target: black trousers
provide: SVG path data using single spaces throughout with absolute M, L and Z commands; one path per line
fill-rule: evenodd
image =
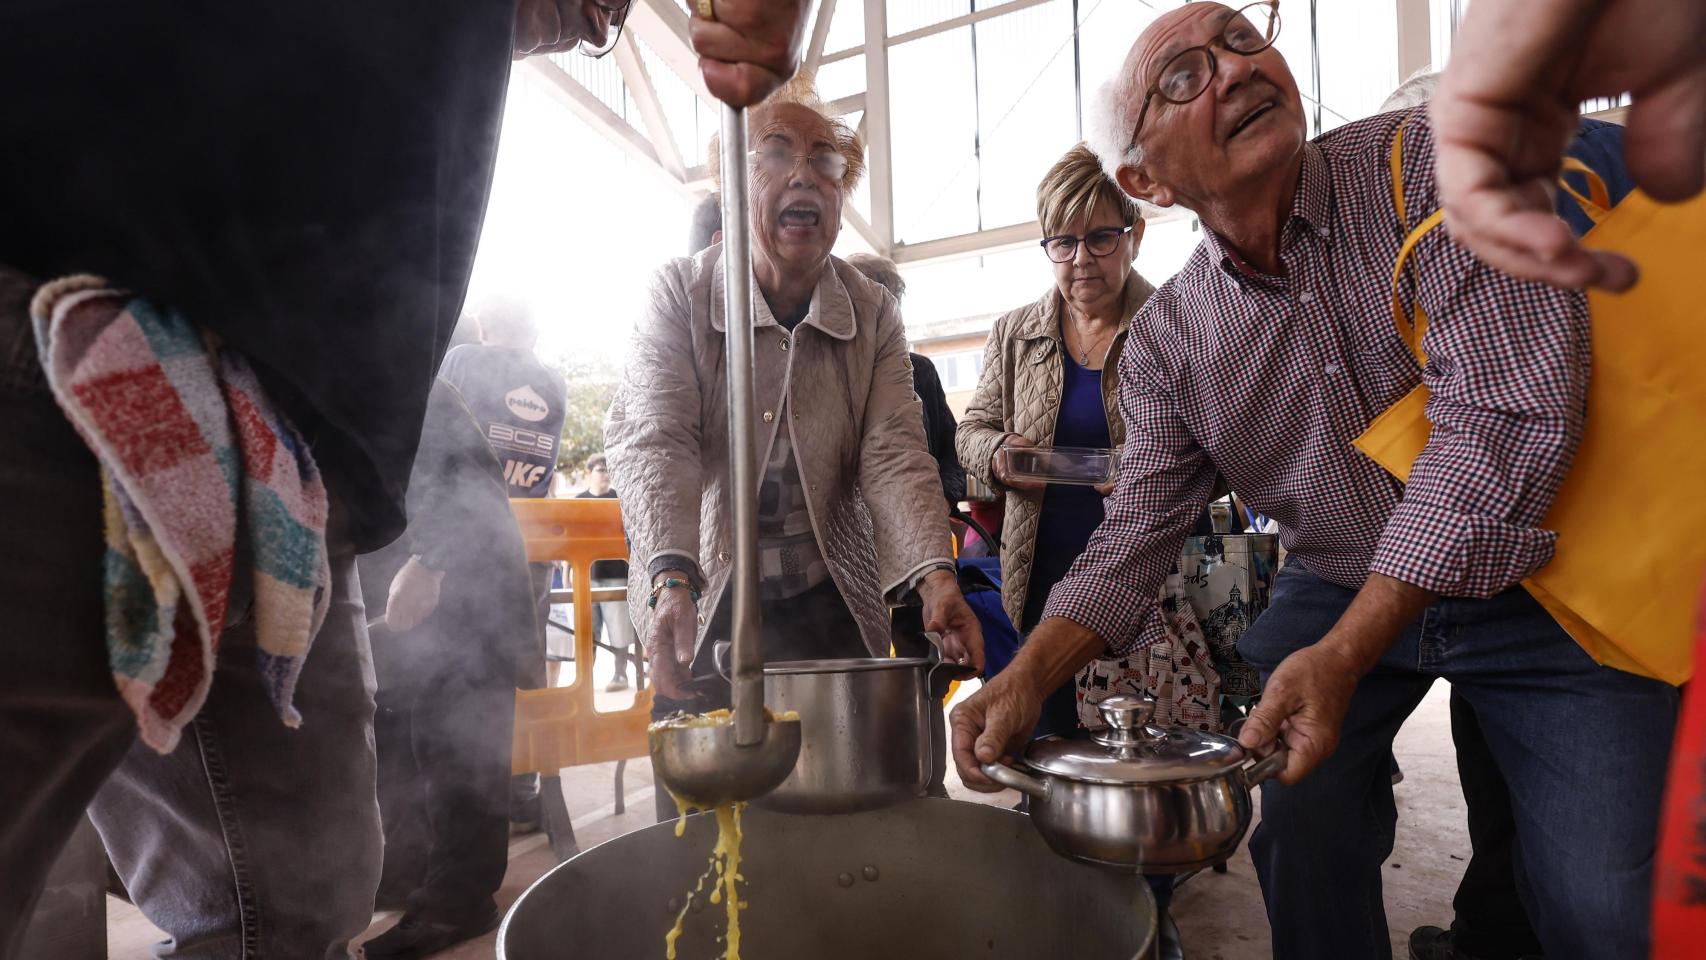
M 1465 798 L 1472 855 L 1453 900 L 1454 918 L 1451 927 L 1455 948 L 1480 960 L 1513 960 L 1543 952 L 1519 894 L 1516 873 L 1516 830 L 1509 789 L 1492 756 L 1472 706 L 1454 690 L 1450 698 L 1451 723 L 1462 790 Z
M 515 695 L 513 658 L 496 651 L 468 649 L 481 640 L 474 623 L 440 612 L 407 635 L 376 637 L 374 643 L 394 648 L 375 657 L 379 683 L 375 723 L 379 796 L 386 843 L 380 902 L 452 921 L 473 920 L 492 908 L 508 864 L 509 791 Z

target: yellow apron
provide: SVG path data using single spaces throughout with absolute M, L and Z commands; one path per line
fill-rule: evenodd
M 1612 208 L 1602 182 L 1577 161 L 1565 165 L 1587 176 L 1591 197 L 1561 183 L 1596 225 L 1582 240 L 1589 248 L 1618 250 L 1640 264 L 1641 279 L 1629 293 L 1588 292 L 1593 360 L 1584 433 L 1572 467 L 1541 525 L 1558 533 L 1554 560 L 1522 583 L 1572 637 L 1600 664 L 1677 684 L 1690 679 L 1694 608 L 1706 559 L 1706 355 L 1706 298 L 1699 277 L 1706 264 L 1706 193 L 1680 205 L 1661 205 L 1636 190 Z M 1353 445 L 1399 479 L 1405 479 L 1432 432 L 1424 413 L 1428 390 L 1421 384 L 1377 417 Z M 1405 311 L 1402 283 L 1410 254 L 1422 237 L 1441 223 L 1444 212 L 1436 210 L 1411 232 L 1402 245 L 1392 278 L 1392 311 L 1398 330 L 1421 364 L 1427 361 L 1420 344 L 1428 321 L 1419 304 Z M 1401 127 L 1390 154 L 1394 199 L 1401 223 L 1405 210 L 1400 165 L 1403 132 Z

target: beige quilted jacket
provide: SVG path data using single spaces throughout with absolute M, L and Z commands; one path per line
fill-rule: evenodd
M 1065 304 L 1057 289 L 1051 288 L 1039 301 L 998 317 L 987 340 L 980 380 L 957 431 L 956 450 L 965 469 L 993 488 L 998 488 L 992 472 L 992 455 L 1009 434 L 1021 434 L 1040 446 L 1053 443 L 1064 377 L 1060 317 Z M 1015 628 L 1020 628 L 1032 567 L 1032 559 L 1043 496 L 1042 491 L 1006 491 L 1000 558 L 1003 577 L 1003 606 Z M 1115 374 L 1132 318 L 1155 289 L 1133 269 L 1125 285 L 1121 323 L 1104 362 L 1101 386 L 1111 440 L 1117 449 L 1124 441 L 1124 426 L 1118 410 L 1118 378 Z
M 888 656 L 891 642 L 886 596 L 932 562 L 948 562 L 950 537 L 936 465 L 927 451 L 900 314 L 894 298 L 845 262 L 832 257 L 814 294 L 808 315 L 791 333 L 777 323 L 761 295 L 755 297 L 755 423 L 759 465 L 765 464 L 778 430 L 787 428 L 807 491 L 813 528 L 832 575 L 873 656 Z M 700 621 L 701 643 L 730 575 L 732 545 L 727 494 L 728 446 L 723 290 L 720 243 L 690 259 L 675 259 L 656 274 L 607 423 L 605 453 L 622 506 L 631 551 L 630 604 L 641 637 L 649 630 L 649 565 L 662 554 L 694 558 L 706 578 Z

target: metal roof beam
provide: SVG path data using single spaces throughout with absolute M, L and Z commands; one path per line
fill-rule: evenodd
M 812 35 L 804 61 L 804 69 L 814 74 L 823 58 L 824 48 L 836 8 L 836 0 L 821 0 Z
M 1011 0 L 1009 2 L 955 17 L 933 24 L 887 38 L 886 46 L 891 47 L 943 33 L 954 29 L 1040 5 L 1052 0 Z M 867 43 L 821 56 L 821 64 L 828 64 L 851 58 L 868 52 L 872 34 L 870 17 L 867 12 L 866 29 Z
M 865 96 L 866 109 L 863 118 L 869 162 L 871 209 L 871 228 L 877 241 L 873 245 L 877 252 L 887 255 L 894 245 L 893 215 L 894 211 L 890 113 L 890 98 L 887 47 L 879 43 L 865 60 L 866 87 Z M 866 36 L 886 37 L 886 0 L 864 0 Z
M 638 107 L 651 145 L 661 165 L 679 181 L 685 179 L 682 157 L 673 137 L 654 85 L 631 35 L 623 34 L 614 51 L 616 62 L 629 91 Z
M 524 66 L 545 81 L 545 89 L 557 100 L 586 122 L 598 133 L 618 146 L 678 189 L 692 197 L 699 192 L 696 184 L 673 171 L 661 161 L 652 144 L 638 131 L 602 102 L 598 97 L 546 57 L 532 57 L 523 61 Z M 703 176 L 703 167 L 695 169 Z
M 717 105 L 704 84 L 699 68 L 697 55 L 690 46 L 687 10 L 672 0 L 634 0 L 624 29 L 633 31 L 708 105 Z
M 1042 239 L 1040 224 L 1034 221 L 978 231 L 971 233 L 920 242 L 895 245 L 891 256 L 898 264 L 915 264 L 974 256 L 1014 249 Z

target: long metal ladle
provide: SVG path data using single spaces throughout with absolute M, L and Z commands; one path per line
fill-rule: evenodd
M 704 808 L 728 801 L 746 801 L 773 791 L 792 771 L 800 750 L 800 721 L 766 718 L 763 701 L 764 682 L 758 597 L 757 460 L 754 431 L 753 338 L 752 324 L 754 315 L 748 210 L 748 140 L 745 110 L 724 105 L 721 138 L 723 252 L 733 534 L 732 683 L 732 724 L 683 723 L 653 727 L 649 740 L 655 775 L 677 796 Z

